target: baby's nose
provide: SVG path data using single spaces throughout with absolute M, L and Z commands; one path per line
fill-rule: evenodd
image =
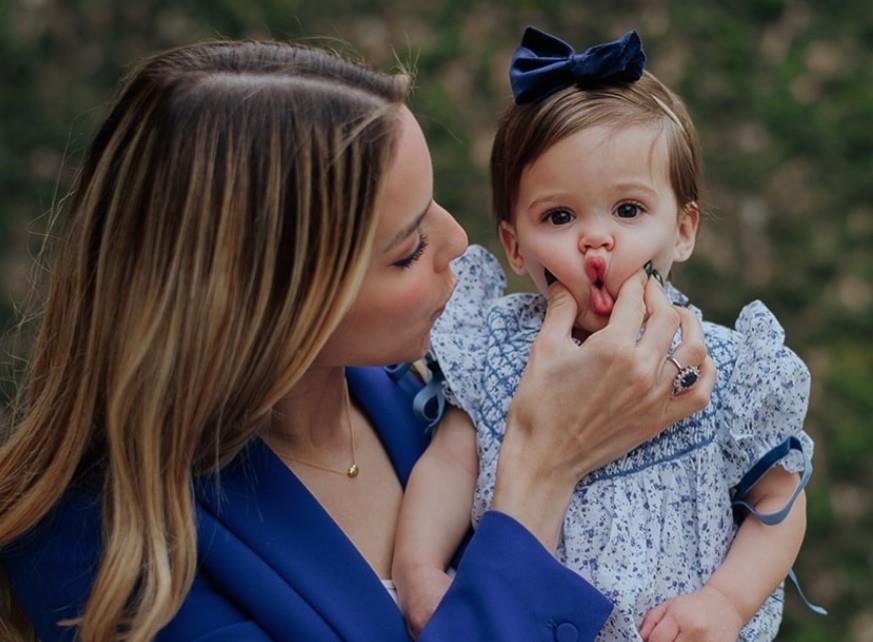
M 602 249 L 611 250 L 613 245 L 613 238 L 606 226 L 600 225 L 592 225 L 585 228 L 579 238 L 579 244 L 580 250 L 584 253 L 592 249 Z

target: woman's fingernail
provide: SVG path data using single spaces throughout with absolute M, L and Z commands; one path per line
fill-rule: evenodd
M 557 280 L 556 278 L 548 269 L 544 269 L 544 274 L 547 285 L 549 286 L 556 282 Z
M 648 260 L 643 267 L 643 268 L 646 273 L 650 278 L 654 277 L 659 284 L 664 288 L 664 280 L 662 276 L 657 269 L 654 268 L 652 260 Z

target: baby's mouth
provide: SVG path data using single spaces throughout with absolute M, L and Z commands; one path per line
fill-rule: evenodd
M 606 262 L 602 256 L 590 256 L 585 258 L 585 270 L 591 284 L 591 288 L 589 293 L 591 309 L 598 315 L 609 315 L 614 305 L 614 301 L 605 284 Z

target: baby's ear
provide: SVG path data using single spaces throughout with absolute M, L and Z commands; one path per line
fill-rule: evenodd
M 684 262 L 692 255 L 695 245 L 697 232 L 701 215 L 699 206 L 697 202 L 691 201 L 684 206 L 679 213 L 678 218 L 675 244 L 674 247 L 674 262 Z
M 525 275 L 524 264 L 524 257 L 521 255 L 516 232 L 512 223 L 508 221 L 504 220 L 499 223 L 499 234 L 509 265 L 517 275 Z

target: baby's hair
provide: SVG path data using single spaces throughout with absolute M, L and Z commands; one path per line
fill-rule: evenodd
M 511 104 L 501 117 L 491 154 L 492 206 L 497 222 L 513 220 L 522 171 L 556 143 L 580 131 L 597 126 L 617 128 L 635 126 L 660 126 L 667 138 L 670 182 L 680 207 L 700 201 L 701 154 L 695 129 L 683 101 L 652 74 L 645 72 L 637 82 L 611 85 L 592 89 L 582 89 L 575 86 L 564 89 L 539 102 L 522 105 Z

